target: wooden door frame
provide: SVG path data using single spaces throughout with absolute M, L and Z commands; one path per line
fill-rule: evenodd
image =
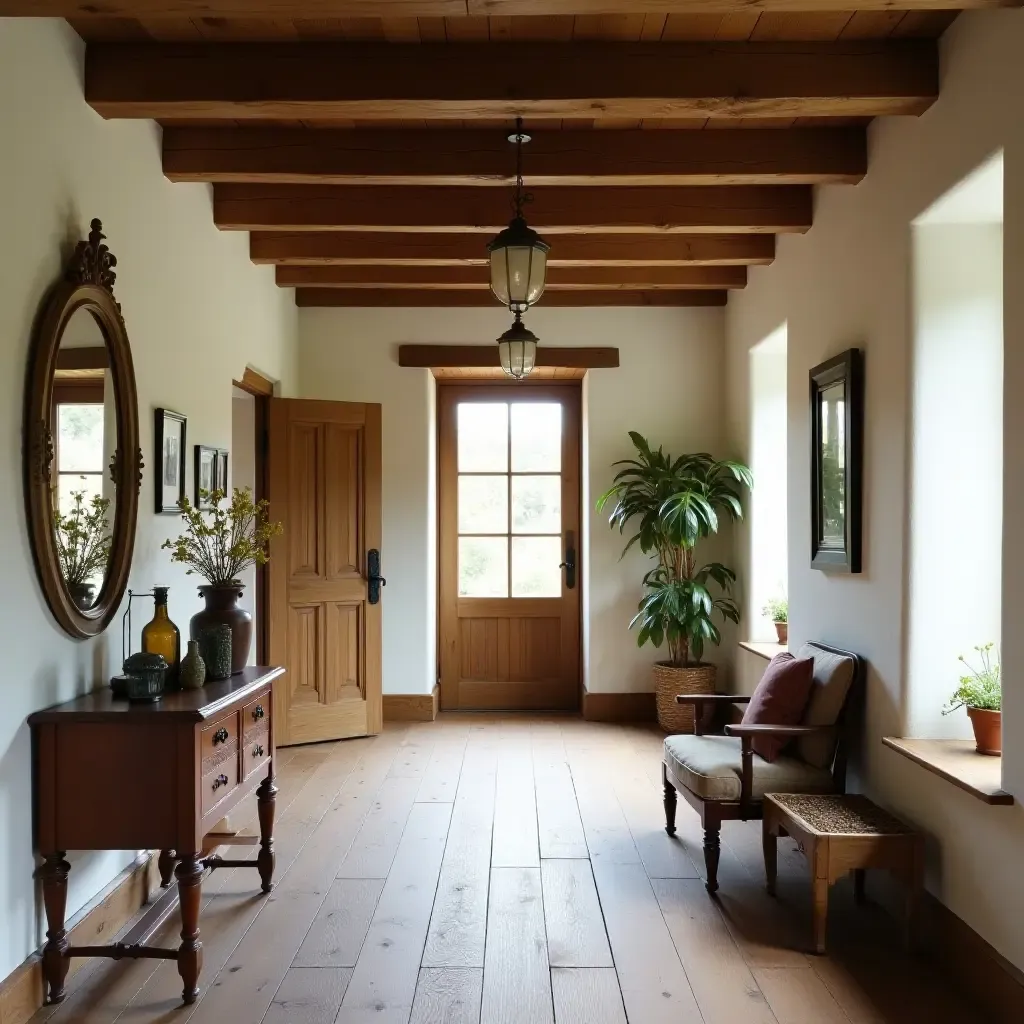
M 247 367 L 240 380 L 232 380 L 233 386 L 254 397 L 254 457 L 255 501 L 266 499 L 268 490 L 267 464 L 269 399 L 274 396 L 274 384 L 269 378 Z M 259 665 L 267 665 L 269 637 L 269 602 L 268 575 L 265 565 L 257 565 L 256 570 L 256 588 L 255 597 L 256 619 L 256 660 Z
M 583 453 L 584 449 L 583 424 L 582 378 L 550 378 L 532 379 L 528 382 L 482 376 L 480 377 L 435 378 L 436 395 L 435 440 L 437 453 L 435 483 L 437 498 L 435 553 L 437 567 L 436 602 L 436 643 L 437 657 L 436 674 L 440 710 L 457 710 L 457 706 L 445 704 L 445 693 L 442 684 L 442 663 L 445 620 L 442 603 L 442 581 L 445 568 L 442 556 L 442 535 L 445 506 L 443 495 L 444 464 L 441 409 L 443 392 L 459 389 L 478 388 L 490 390 L 534 391 L 569 390 L 575 392 L 575 413 L 579 424 L 577 475 L 579 521 L 577 525 L 576 548 L 576 588 L 579 593 L 576 637 L 578 676 L 577 682 L 578 710 L 582 711 L 585 690 L 583 664 L 583 551 L 582 547 L 584 507 L 583 502 Z

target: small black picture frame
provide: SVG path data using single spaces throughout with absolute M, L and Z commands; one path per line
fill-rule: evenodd
M 156 408 L 154 427 L 154 478 L 155 510 L 157 514 L 181 514 L 177 503 L 186 495 L 186 417 L 168 409 Z
M 208 499 L 202 497 L 201 490 L 213 491 L 218 489 L 227 495 L 229 451 L 224 449 L 201 445 L 194 445 L 194 506 L 202 510 L 206 510 L 212 507 Z
M 811 466 L 811 567 L 823 571 L 841 573 L 861 573 L 862 545 L 862 451 L 864 414 L 863 401 L 863 357 L 860 349 L 852 348 L 810 370 Z

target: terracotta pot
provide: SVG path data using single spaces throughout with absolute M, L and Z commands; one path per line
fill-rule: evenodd
M 1002 742 L 1001 711 L 986 710 L 967 706 L 967 712 L 971 720 L 975 736 L 977 752 L 982 754 L 1000 756 L 1002 751 Z
M 206 630 L 215 625 L 226 624 L 232 629 L 232 656 L 231 669 L 233 674 L 241 671 L 247 664 L 252 638 L 252 614 L 237 605 L 245 587 L 241 584 L 201 585 L 198 589 L 205 602 L 206 607 L 190 619 L 190 639 L 199 641 Z
M 784 622 L 775 622 L 774 624 L 779 645 L 786 646 L 788 643 L 788 621 Z
M 715 693 L 717 669 L 715 665 L 703 664 L 682 668 L 663 662 L 657 662 L 653 667 L 658 722 L 662 729 L 671 733 L 694 733 L 694 706 L 679 705 L 675 699 L 677 694 Z

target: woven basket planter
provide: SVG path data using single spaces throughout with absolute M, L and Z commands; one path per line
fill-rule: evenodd
M 653 667 L 655 685 L 657 716 L 660 727 L 669 733 L 694 733 L 694 706 L 679 705 L 675 699 L 677 694 L 715 693 L 717 666 L 707 664 L 682 668 L 658 661 Z

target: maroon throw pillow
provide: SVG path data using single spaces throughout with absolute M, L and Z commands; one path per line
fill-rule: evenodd
M 796 659 L 790 653 L 781 653 L 773 658 L 767 667 L 744 712 L 742 724 L 796 725 L 800 723 L 811 693 L 813 682 L 813 658 Z M 789 741 L 785 738 L 767 737 L 753 738 L 751 745 L 753 751 L 769 762 L 774 761 Z

